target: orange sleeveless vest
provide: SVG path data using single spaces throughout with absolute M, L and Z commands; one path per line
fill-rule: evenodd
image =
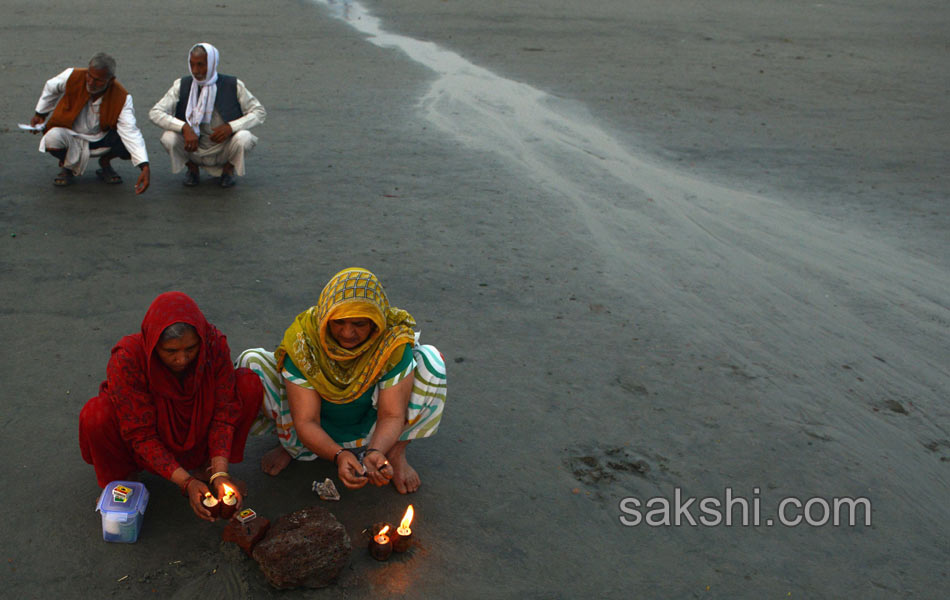
M 67 81 L 64 95 L 57 104 L 51 116 L 45 124 L 45 130 L 57 127 L 72 128 L 73 124 L 84 106 L 90 99 L 90 95 L 86 88 L 85 77 L 87 69 L 75 68 Z M 113 79 L 102 98 L 99 114 L 100 118 L 100 128 L 104 131 L 116 128 L 118 118 L 128 94 L 126 90 L 117 80 Z

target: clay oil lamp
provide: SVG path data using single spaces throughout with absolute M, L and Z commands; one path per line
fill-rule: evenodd
M 206 492 L 202 500 L 202 504 L 206 510 L 208 510 L 212 518 L 216 519 L 220 517 L 222 505 L 210 492 Z
M 412 531 L 410 527 L 414 514 L 413 505 L 410 504 L 407 509 L 393 538 L 393 550 L 399 553 L 404 552 L 409 549 L 412 543 Z
M 227 520 L 233 516 L 237 508 L 237 497 L 235 493 L 235 490 L 226 484 L 222 484 L 225 491 L 223 496 L 220 500 L 220 518 Z
M 369 544 L 370 553 L 376 560 L 383 561 L 389 558 L 392 552 L 393 548 L 392 542 L 387 534 L 391 526 L 386 525 L 373 537 Z

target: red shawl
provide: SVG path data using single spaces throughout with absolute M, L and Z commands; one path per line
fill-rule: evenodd
M 234 427 L 239 417 L 239 410 L 234 395 L 235 376 L 225 336 L 207 321 L 194 301 L 182 292 L 167 292 L 158 296 L 148 309 L 139 333 L 124 337 L 113 349 L 108 369 L 108 378 L 101 386 L 100 393 L 107 394 L 115 407 L 122 437 L 133 447 L 138 463 L 167 478 L 179 466 L 189 469 L 198 467 L 211 456 L 229 456 Z M 180 322 L 193 326 L 201 340 L 199 352 L 181 382 L 164 364 L 155 351 L 162 333 L 167 327 Z

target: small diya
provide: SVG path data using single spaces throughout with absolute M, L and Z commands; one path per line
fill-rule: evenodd
M 220 501 L 220 518 L 228 520 L 233 516 L 237 508 L 237 497 L 235 493 L 235 490 L 226 484 L 222 484 L 225 492 Z
M 410 527 L 414 514 L 413 505 L 410 504 L 407 509 L 393 537 L 393 550 L 398 553 L 406 552 L 412 545 L 412 531 Z
M 390 525 L 385 525 L 371 540 L 369 544 L 369 549 L 371 556 L 377 560 L 383 561 L 389 558 L 393 550 L 393 545 L 391 539 L 387 534 L 390 529 Z
M 212 518 L 216 519 L 220 517 L 222 505 L 210 492 L 206 492 L 202 500 L 202 504 L 206 510 L 208 510 Z

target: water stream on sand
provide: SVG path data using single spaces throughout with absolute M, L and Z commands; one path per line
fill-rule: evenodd
M 839 223 L 827 223 L 775 199 L 722 187 L 634 154 L 575 106 L 530 86 L 497 75 L 436 44 L 385 31 L 380 21 L 355 1 L 315 0 L 381 48 L 399 50 L 437 75 L 418 105 L 426 120 L 475 151 L 495 153 L 515 174 L 524 175 L 551 192 L 552 198 L 564 198 L 591 232 L 591 242 L 600 250 L 607 274 L 636 285 L 642 299 L 677 307 L 697 333 L 729 349 L 733 359 L 751 370 L 821 372 L 829 364 L 843 364 L 856 355 L 888 357 L 888 364 L 877 363 L 888 386 L 917 399 L 920 409 L 943 415 L 936 391 L 950 383 L 950 371 L 936 356 L 950 356 L 946 333 L 950 312 L 946 299 L 950 275 L 938 266 L 895 249 L 861 231 L 852 230 Z M 820 405 L 838 393 L 830 389 Z

